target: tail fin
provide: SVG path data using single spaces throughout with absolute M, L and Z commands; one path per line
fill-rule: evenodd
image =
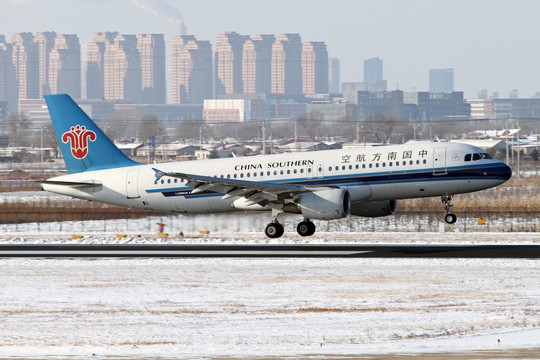
M 83 172 L 89 170 L 96 170 L 138 165 L 138 163 L 130 159 L 119 150 L 114 144 L 73 100 L 68 94 L 58 94 L 54 95 L 44 95 L 55 131 L 64 159 L 69 174 L 74 173 Z

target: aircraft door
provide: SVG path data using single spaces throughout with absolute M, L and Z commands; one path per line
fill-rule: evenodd
M 126 188 L 127 198 L 130 199 L 138 198 L 140 197 L 138 189 L 138 179 L 139 171 L 137 170 L 131 170 L 127 172 L 126 183 Z
M 446 163 L 446 150 L 445 146 L 440 148 L 436 148 L 434 149 L 433 158 L 433 175 L 445 175 L 447 174 Z

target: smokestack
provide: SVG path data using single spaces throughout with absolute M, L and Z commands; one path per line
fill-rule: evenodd
M 185 22 L 180 22 L 179 29 L 179 35 L 187 35 L 187 28 L 185 24 L 183 23 Z

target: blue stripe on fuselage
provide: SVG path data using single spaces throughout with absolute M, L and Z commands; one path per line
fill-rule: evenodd
M 400 170 L 359 174 L 358 173 L 347 175 L 327 176 L 320 178 L 299 178 L 293 179 L 264 181 L 271 183 L 278 183 L 299 185 L 306 186 L 355 186 L 389 184 L 404 183 L 410 182 L 452 180 L 450 181 L 467 180 L 507 180 L 510 176 L 508 167 L 504 164 L 495 164 L 488 166 L 485 164 L 454 167 L 435 169 L 431 168 L 427 169 L 409 170 L 400 171 Z M 148 193 L 162 193 L 165 197 L 180 196 L 184 196 L 188 198 L 194 198 L 203 197 L 211 195 L 215 196 L 222 195 L 209 190 L 192 195 L 190 195 L 192 188 L 186 187 L 180 187 L 178 188 L 154 189 L 145 190 Z

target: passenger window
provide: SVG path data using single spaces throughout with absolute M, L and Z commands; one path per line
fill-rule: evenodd
M 369 165 L 369 168 L 372 168 L 373 164 L 371 162 Z
M 332 171 L 332 167 L 331 166 L 327 169 L 330 171 Z
M 464 161 L 469 162 L 467 161 L 471 161 L 471 158 L 472 154 L 466 154 L 464 158 Z

